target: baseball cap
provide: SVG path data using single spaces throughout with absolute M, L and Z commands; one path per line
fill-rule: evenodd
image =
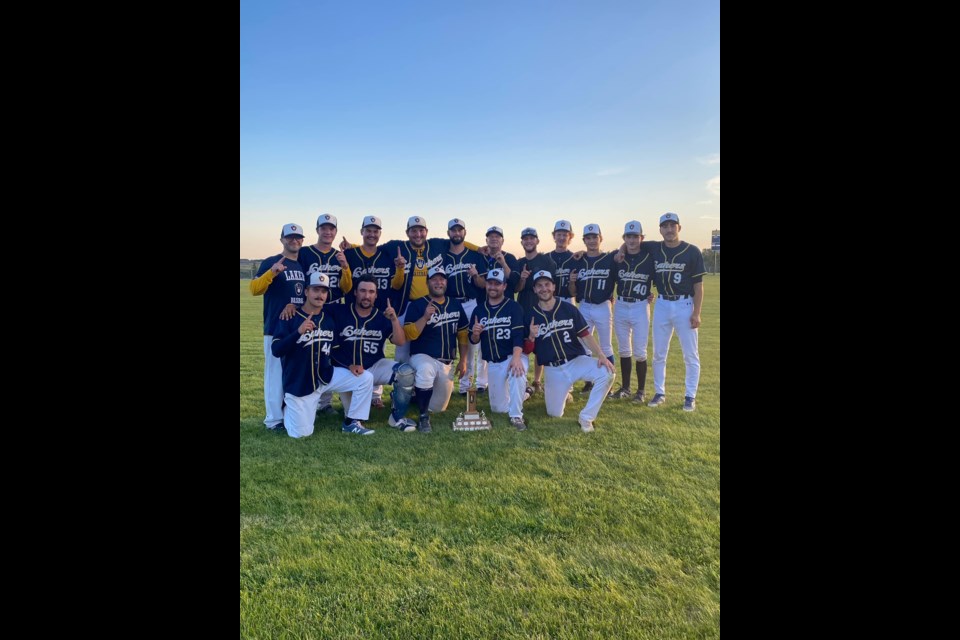
M 539 238 L 537 230 L 533 228 L 527 228 L 523 229 L 521 233 L 521 238 L 529 236 L 533 236 Z
M 332 215 L 328 214 L 322 214 L 318 217 L 317 224 L 317 228 L 318 228 L 324 225 L 331 225 L 338 228 L 338 221 L 336 217 Z
M 302 238 L 304 237 L 304 231 L 302 227 L 296 224 L 291 224 L 284 225 L 282 232 L 281 238 L 285 238 L 291 236 L 298 236 Z
M 680 225 L 680 220 L 679 216 L 675 213 L 666 213 L 662 216 L 661 216 L 659 224 L 662 225 L 668 222 L 674 222 Z
M 561 231 L 566 231 L 572 233 L 573 231 L 572 223 L 565 220 L 561 220 L 556 223 L 555 227 L 554 232 Z
M 382 221 L 379 217 L 375 216 L 368 216 L 364 218 L 363 223 L 361 228 L 365 228 L 369 226 L 374 226 L 382 229 Z
M 625 226 L 624 235 L 643 235 L 643 229 L 641 223 L 637 221 L 630 221 Z
M 541 270 L 534 274 L 533 278 L 533 282 L 535 283 L 544 278 L 549 279 L 552 281 L 554 278 L 553 274 L 546 270 Z
M 421 217 L 416 216 L 409 219 L 407 225 L 407 230 L 417 227 L 427 228 L 427 223 L 425 219 Z
M 502 228 L 497 226 L 493 226 L 487 230 L 486 235 L 487 237 L 493 233 L 499 234 L 502 237 L 506 237 Z
M 490 270 L 486 276 L 487 281 L 493 280 L 497 281 L 501 283 L 505 283 L 505 274 L 503 270 L 499 269 Z
M 448 230 L 452 229 L 458 226 L 462 227 L 466 230 L 466 223 L 460 219 L 456 218 L 449 221 L 448 226 Z
M 591 235 L 602 235 L 599 225 L 595 224 L 590 224 L 585 227 L 583 234 L 584 236 Z
M 329 278 L 326 274 L 318 273 L 314 273 L 310 275 L 309 287 L 313 287 L 316 286 L 321 287 L 330 288 L 330 282 Z
M 448 279 L 448 275 L 445 270 L 443 266 L 437 266 L 432 268 L 428 272 L 428 280 L 432 278 L 437 275 L 441 275 Z

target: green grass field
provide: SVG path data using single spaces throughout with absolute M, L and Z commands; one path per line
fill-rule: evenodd
M 547 419 L 541 395 L 525 407 L 532 428 L 518 434 L 503 416 L 495 416 L 493 431 L 455 434 L 448 426 L 465 405 L 456 395 L 447 413 L 434 416 L 434 434 L 402 434 L 386 426 L 387 411 L 375 411 L 368 424 L 378 434 L 367 438 L 341 434 L 339 416 L 319 421 L 316 435 L 301 442 L 267 433 L 262 423 L 262 301 L 249 295 L 248 281 L 240 281 L 240 638 L 545 638 L 720 638 L 720 277 L 708 277 L 700 347 L 703 369 L 696 413 L 683 413 L 683 361 L 675 339 L 668 364 L 668 405 L 654 410 L 625 401 L 606 401 L 593 434 L 582 434 L 576 420 L 584 401 L 579 395 L 563 419 Z M 645 390 L 652 397 L 652 370 Z

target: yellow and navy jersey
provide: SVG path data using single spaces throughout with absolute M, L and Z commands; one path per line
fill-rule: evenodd
M 306 273 L 307 281 L 312 273 L 321 273 L 327 275 L 330 280 L 330 293 L 326 304 L 340 304 L 345 295 L 344 290 L 349 291 L 353 282 L 349 274 L 345 274 L 337 258 L 338 250 L 333 248 L 327 252 L 323 252 L 312 245 L 302 248 L 299 253 L 299 261 Z
M 552 310 L 545 311 L 537 305 L 525 316 L 524 325 L 528 331 L 531 324 L 539 325 L 539 334 L 531 337 L 535 339 L 535 350 L 538 365 L 573 359 L 586 355 L 586 351 L 578 338 L 580 334 L 588 329 L 587 323 L 580 311 L 573 304 L 556 299 L 556 303 Z
M 686 242 L 681 242 L 677 248 L 667 248 L 664 242 L 659 242 L 657 248 L 653 253 L 656 273 L 655 278 L 656 286 L 661 295 L 694 295 L 694 284 L 701 283 L 706 272 L 703 255 L 700 249 Z
M 313 316 L 305 314 L 301 307 L 291 319 L 284 321 L 278 321 L 271 348 L 273 355 L 281 359 L 282 365 L 282 377 L 284 393 L 288 393 L 296 397 L 305 397 L 332 380 L 333 368 L 331 356 L 337 326 L 327 309 Z M 314 322 L 316 329 L 300 336 L 299 329 L 308 318 Z
M 443 260 L 443 254 L 449 245 L 449 241 L 440 239 L 428 239 L 422 249 L 416 249 L 407 241 L 391 241 L 382 246 L 382 250 L 385 255 L 396 258 L 398 249 L 406 261 L 404 285 L 400 292 L 394 305 L 399 316 L 407 312 L 408 306 L 411 302 L 427 297 L 429 293 L 427 278 L 429 269 L 442 264 Z
M 458 351 L 458 334 L 468 329 L 468 319 L 460 302 L 447 296 L 442 304 L 423 297 L 410 303 L 407 311 L 406 326 L 415 324 L 425 314 L 428 304 L 432 303 L 438 310 L 429 320 L 420 336 L 411 342 L 411 355 L 424 354 L 439 360 L 452 361 L 456 359 Z
M 384 350 L 386 342 L 393 334 L 393 323 L 384 316 L 376 307 L 366 319 L 357 313 L 355 305 L 339 305 L 329 310 L 336 323 L 336 336 L 332 355 L 335 366 L 346 368 L 356 365 L 369 369 L 384 358 Z
M 610 300 L 614 293 L 617 281 L 617 265 L 614 261 L 614 252 L 594 257 L 585 255 L 582 259 L 573 263 L 571 269 L 578 274 L 576 301 L 594 304 L 601 304 Z
M 276 255 L 263 261 L 257 274 L 251 284 L 251 292 L 255 295 L 264 295 L 263 314 L 265 336 L 273 336 L 276 325 L 284 308 L 290 303 L 299 306 L 305 303 L 306 276 L 301 266 L 297 261 L 286 259 L 281 255 Z M 285 264 L 286 270 L 276 276 L 269 273 L 274 265 L 281 261 Z
M 392 292 L 392 282 L 396 273 L 396 267 L 395 263 L 396 253 L 394 249 L 393 258 L 379 246 L 373 256 L 367 256 L 360 247 L 355 247 L 344 252 L 351 270 L 353 285 L 350 292 L 345 295 L 345 305 L 353 305 L 356 300 L 355 290 L 357 281 L 363 277 L 370 276 L 375 280 L 378 292 L 376 303 L 376 308 L 382 311 L 386 308 L 388 299 L 396 306 L 396 301 L 391 298 Z
M 623 263 L 615 266 L 617 270 L 617 295 L 629 301 L 643 300 L 649 297 L 652 292 L 653 281 L 655 273 L 654 257 L 647 251 L 642 248 L 639 253 L 634 255 L 625 254 Z
M 499 363 L 512 357 L 515 347 L 523 348 L 523 343 L 525 338 L 524 313 L 518 303 L 510 299 L 506 299 L 500 304 L 495 306 L 487 302 L 480 302 L 469 322 L 468 330 L 471 332 L 478 320 L 484 329 L 480 336 L 482 359 L 488 362 Z

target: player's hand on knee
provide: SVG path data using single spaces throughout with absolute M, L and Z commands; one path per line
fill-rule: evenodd
M 365 371 L 362 365 L 350 365 L 349 369 L 353 375 L 357 377 L 361 376 Z

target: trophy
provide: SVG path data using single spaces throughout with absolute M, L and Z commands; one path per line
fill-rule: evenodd
M 453 431 L 473 431 L 488 430 L 493 427 L 483 411 L 477 412 L 477 390 L 476 386 L 471 386 L 467 392 L 467 407 L 466 412 L 460 414 L 453 424 Z

